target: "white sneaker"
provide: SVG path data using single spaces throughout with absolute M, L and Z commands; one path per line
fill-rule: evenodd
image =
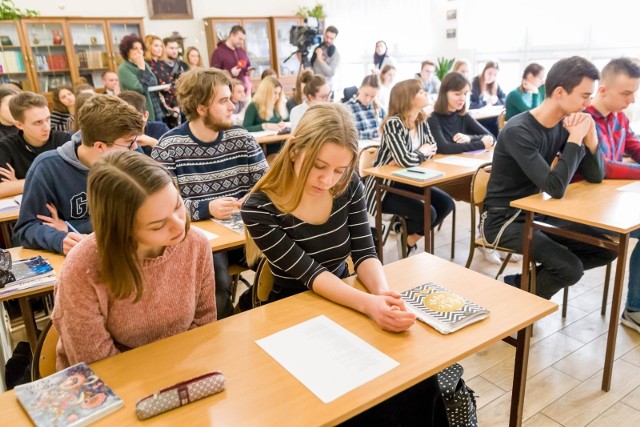
M 485 259 L 489 262 L 497 265 L 501 265 L 502 263 L 499 256 L 497 251 L 494 251 L 490 249 L 487 249 L 483 247 L 479 247 L 480 252 L 484 255 Z
M 510 258 L 509 262 L 517 263 L 517 262 L 521 261 L 522 257 L 520 254 L 512 254 L 511 258 Z M 507 257 L 508 253 L 507 252 L 499 251 L 498 250 L 500 259 L 503 260 Z
M 640 332 L 640 312 L 630 312 L 625 308 L 622 314 L 621 319 L 621 323 L 626 326 Z

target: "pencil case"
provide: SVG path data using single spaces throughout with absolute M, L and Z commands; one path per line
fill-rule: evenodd
M 136 415 L 138 419 L 143 420 L 201 399 L 217 393 L 225 389 L 225 379 L 222 373 L 218 372 L 211 372 L 173 385 L 141 399 L 136 402 Z

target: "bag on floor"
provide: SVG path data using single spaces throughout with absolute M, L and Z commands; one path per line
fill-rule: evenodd
M 451 427 L 477 427 L 477 416 L 476 397 L 473 390 L 467 386 L 462 377 L 463 367 L 457 363 L 437 373 L 438 382 L 444 398 L 447 413 Z

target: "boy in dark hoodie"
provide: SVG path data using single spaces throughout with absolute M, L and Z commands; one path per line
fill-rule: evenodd
M 25 186 L 19 218 L 14 228 L 13 243 L 27 248 L 40 249 L 66 254 L 87 234 L 92 231 L 87 203 L 87 177 L 89 169 L 104 153 L 115 150 L 137 150 L 137 138 L 144 130 L 144 121 L 142 115 L 133 107 L 115 96 L 109 95 L 99 95 L 91 98 L 84 104 L 79 113 L 79 130 L 67 143 L 55 150 L 44 153 L 36 158 L 26 176 Z

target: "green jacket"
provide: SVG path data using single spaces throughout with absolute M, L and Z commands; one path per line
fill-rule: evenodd
M 243 123 L 243 127 L 250 132 L 257 132 L 263 130 L 262 123 L 279 123 L 284 120 L 279 116 L 277 112 L 274 112 L 274 115 L 269 120 L 265 120 L 259 116 L 257 108 L 255 103 L 251 102 L 247 108 L 245 114 Z
M 145 96 L 146 100 L 146 108 L 149 113 L 149 121 L 155 121 L 156 117 L 155 112 L 148 89 L 149 86 L 154 86 L 158 84 L 157 79 L 146 62 L 145 65 L 145 70 L 140 70 L 134 63 L 127 61 L 123 61 L 118 68 L 118 74 L 120 85 L 122 90 L 131 90 L 139 93 Z

